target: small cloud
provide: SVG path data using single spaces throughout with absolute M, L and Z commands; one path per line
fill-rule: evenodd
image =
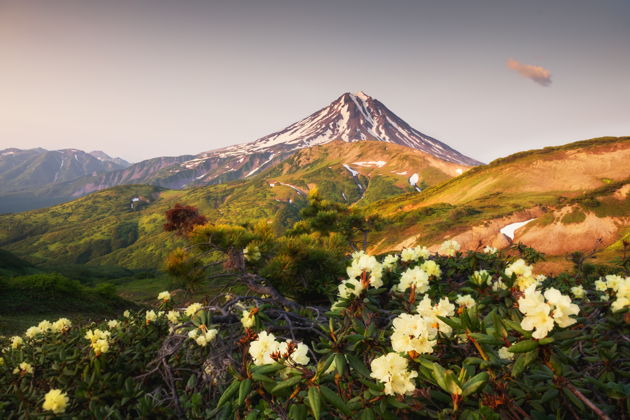
M 552 83 L 551 79 L 551 75 L 550 71 L 541 66 L 537 66 L 524 64 L 516 60 L 512 59 L 508 59 L 506 63 L 507 67 L 517 72 L 522 76 L 526 78 L 530 79 L 539 84 L 543 86 L 548 86 Z

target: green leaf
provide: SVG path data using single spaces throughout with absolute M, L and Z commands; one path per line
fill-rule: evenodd
M 362 420 L 375 420 L 376 417 L 375 416 L 374 412 L 370 407 L 366 408 L 361 412 L 359 419 Z
M 341 411 L 346 415 L 350 416 L 352 414 L 351 411 L 344 401 L 340 398 L 338 394 L 334 392 L 330 389 L 322 385 L 320 387 L 320 391 L 325 400 Z
M 319 420 L 321 411 L 321 401 L 320 392 L 319 388 L 315 387 L 311 387 L 308 391 L 308 401 L 315 420 Z
M 252 379 L 256 381 L 272 384 L 274 384 L 277 382 L 275 381 L 269 377 L 263 374 L 257 372 L 252 374 Z
M 445 380 L 446 388 L 443 389 L 451 394 L 460 395 L 462 394 L 462 389 L 456 377 L 452 371 L 448 370 L 444 376 Z
M 508 351 L 512 353 L 522 353 L 529 352 L 535 349 L 539 346 L 539 342 L 534 340 L 526 340 L 513 344 L 509 347 L 508 346 Z
M 285 366 L 279 363 L 272 363 L 274 364 L 270 364 L 259 366 L 255 366 L 251 368 L 252 373 L 267 374 L 276 372 L 285 368 Z
M 538 356 L 538 351 L 530 351 L 532 352 L 523 353 L 518 356 L 512 368 L 512 372 L 511 373 L 513 377 L 517 377 L 524 371 L 526 367 L 534 361 Z
M 508 336 L 508 333 L 506 328 L 504 324 L 498 314 L 494 309 L 492 318 L 494 324 L 495 334 L 497 334 L 497 337 L 504 337 L 504 338 Z
M 346 360 L 343 354 L 339 353 L 336 353 L 334 358 L 335 362 L 335 367 L 338 373 L 343 376 L 346 370 Z
M 370 371 L 366 366 L 359 358 L 354 355 L 350 354 L 349 353 L 346 357 L 348 362 L 352 368 L 354 370 L 360 374 L 364 376 L 369 378 L 371 373 Z
M 317 371 L 318 375 L 320 375 L 327 371 L 330 366 L 333 362 L 335 357 L 335 353 L 331 353 L 324 359 L 319 361 L 317 367 Z
M 445 377 L 446 373 L 444 369 L 438 364 L 437 363 L 433 363 L 432 365 L 432 369 L 433 377 L 439 387 L 448 392 L 448 388 L 446 384 L 446 380 Z
M 251 379 L 247 378 L 240 383 L 239 391 L 238 406 L 242 406 L 245 400 L 251 389 L 251 385 L 252 385 Z
M 280 392 L 285 389 L 290 388 L 297 384 L 302 380 L 302 376 L 294 376 L 292 377 L 287 379 L 283 381 L 278 383 L 271 391 L 272 394 L 276 394 Z
M 482 387 L 488 380 L 489 376 L 487 372 L 482 372 L 470 378 L 463 386 L 462 396 L 465 397 L 474 393 Z
M 307 407 L 303 404 L 294 404 L 290 406 L 289 411 L 289 418 L 293 420 L 306 420 L 307 418 Z
M 256 420 L 254 419 L 258 418 L 259 410 L 253 409 L 255 410 L 250 411 L 244 419 L 245 420 Z
M 221 407 L 224 404 L 228 401 L 237 390 L 238 389 L 240 385 L 240 381 L 238 379 L 234 379 L 233 381 L 224 392 L 221 396 L 217 404 L 217 408 Z

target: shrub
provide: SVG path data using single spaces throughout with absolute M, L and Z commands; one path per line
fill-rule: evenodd
M 71 327 L 64 321 L 42 322 L 19 337 L 1 339 L 0 388 L 0 417 L 50 416 L 44 407 L 53 407 L 77 418 L 267 418 L 364 419 L 445 418 L 476 419 L 549 418 L 623 418 L 629 406 L 630 348 L 626 338 L 629 334 L 630 278 L 616 275 L 578 280 L 567 274 L 555 278 L 536 275 L 526 260 L 507 257 L 488 247 L 485 253 L 459 253 L 453 241 L 443 247 L 451 256 L 430 254 L 426 248 L 418 247 L 379 259 L 360 252 L 354 254 L 347 270 L 348 279 L 338 284 L 330 307 L 302 304 L 286 299 L 265 279 L 253 273 L 243 273 L 239 280 L 250 287 L 247 296 L 218 296 L 208 303 L 177 307 L 168 293 L 161 293 L 157 308 L 126 315 L 113 321 Z M 531 257 L 533 250 L 521 249 Z

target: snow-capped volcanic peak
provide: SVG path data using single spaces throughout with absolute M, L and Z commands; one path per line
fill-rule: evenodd
M 285 152 L 326 143 L 335 140 L 350 142 L 372 140 L 395 143 L 424 151 L 444 160 L 467 165 L 476 165 L 480 163 L 465 156 L 441 142 L 416 130 L 396 115 L 379 101 L 362 92 L 343 94 L 328 106 L 295 123 L 280 131 L 276 132 L 250 143 L 228 147 L 214 152 L 224 157 L 256 152 L 271 151 L 279 149 Z

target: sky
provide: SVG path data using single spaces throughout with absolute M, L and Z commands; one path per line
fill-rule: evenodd
M 536 0 L 522 1 L 500 0 L 277 1 L 151 0 L 0 0 L 0 147 L 98 150 L 133 161 L 165 155 L 194 154 L 233 144 L 249 142 L 283 128 L 325 106 L 345 92 L 366 91 L 415 128 L 480 161 L 487 162 L 514 152 L 607 135 L 630 135 L 630 0 Z

